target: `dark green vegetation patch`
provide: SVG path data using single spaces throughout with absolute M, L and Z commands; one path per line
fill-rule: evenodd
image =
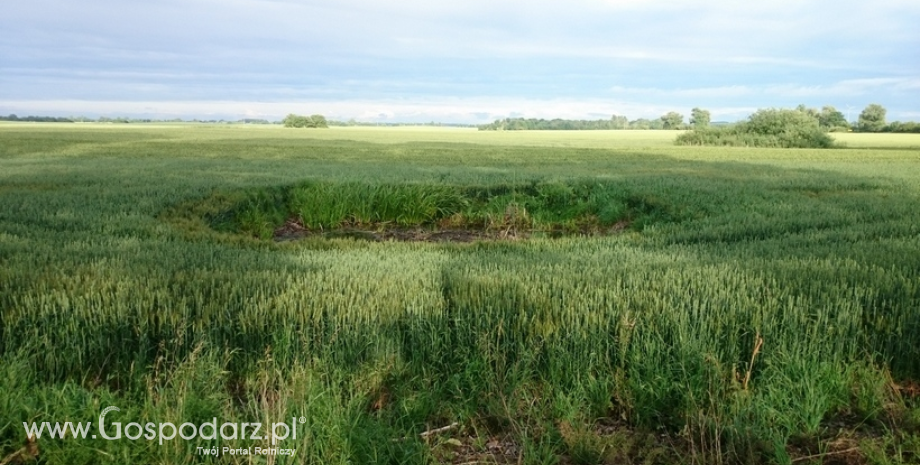
M 226 232 L 239 232 L 259 238 L 289 238 L 299 235 L 324 235 L 328 237 L 340 237 L 342 232 L 350 232 L 353 237 L 411 239 L 438 237 L 448 240 L 455 239 L 517 237 L 557 237 L 576 234 L 603 234 L 620 231 L 629 226 L 640 229 L 647 224 L 678 221 L 688 213 L 653 196 L 633 193 L 614 183 L 591 181 L 549 182 L 535 181 L 515 185 L 504 184 L 480 186 L 346 182 L 341 183 L 312 181 L 281 188 L 263 188 L 221 195 L 240 199 L 227 208 L 207 215 L 207 219 L 214 229 Z M 400 234 L 411 230 L 415 235 Z
M 676 143 L 680 145 L 738 146 L 749 147 L 780 148 L 830 148 L 834 146 L 834 141 L 820 125 L 818 119 L 801 110 L 773 109 L 758 110 L 745 121 L 728 126 L 698 128 L 677 136 Z

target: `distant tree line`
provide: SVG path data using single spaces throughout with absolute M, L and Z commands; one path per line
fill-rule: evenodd
M 715 126 L 726 128 L 746 123 L 712 123 L 710 111 L 694 107 L 688 123 L 684 123 L 684 115 L 673 111 L 654 119 L 641 118 L 632 120 L 620 115 L 614 115 L 608 119 L 586 120 L 516 118 L 499 119 L 490 124 L 478 125 L 439 123 L 358 122 L 353 119 L 346 121 L 329 121 L 322 115 L 301 116 L 291 113 L 280 122 L 256 118 L 246 118 L 233 121 L 227 120 L 184 120 L 180 118 L 162 119 L 115 117 L 105 117 L 91 118 L 84 116 L 56 117 L 48 116 L 30 116 L 20 117 L 14 114 L 0 117 L 0 121 L 43 122 L 65 123 L 82 122 L 127 124 L 132 123 L 196 123 L 219 124 L 282 124 L 287 127 L 308 128 L 324 128 L 330 126 L 415 126 L 476 127 L 480 130 L 619 130 L 623 129 L 642 130 L 669 130 L 690 129 L 699 130 Z M 886 122 L 886 109 L 878 104 L 870 104 L 860 113 L 856 122 L 848 122 L 842 112 L 829 105 L 817 109 L 800 105 L 794 110 L 816 121 L 819 129 L 825 132 L 847 131 L 903 133 L 920 133 L 920 122 Z
M 710 111 L 696 107 L 692 109 L 689 124 L 684 122 L 684 116 L 676 111 L 669 112 L 656 119 L 641 118 L 630 121 L 626 116 L 614 115 L 609 119 L 583 120 L 519 118 L 506 118 L 497 120 L 492 123 L 477 126 L 479 130 L 616 130 L 624 129 L 639 130 L 661 130 L 704 129 L 717 124 L 722 127 L 735 125 L 722 123 L 712 123 Z M 794 110 L 807 116 L 809 127 L 814 119 L 819 131 L 828 132 L 846 131 L 920 133 L 920 122 L 899 122 L 885 123 L 886 109 L 880 105 L 871 103 L 859 116 L 858 122 L 852 123 L 848 122 L 844 114 L 828 104 L 820 109 L 800 105 Z M 784 115 L 786 119 L 793 118 L 789 115 Z
M 585 120 L 545 119 L 523 118 L 508 118 L 497 120 L 492 123 L 477 126 L 479 130 L 599 130 L 626 129 L 630 123 L 623 117 L 614 115 L 611 119 Z
M 706 126 L 710 125 L 710 112 L 695 107 L 692 113 L 690 125 L 684 123 L 684 116 L 677 112 L 669 112 L 656 119 L 648 119 L 642 118 L 631 120 L 621 115 L 614 115 L 607 119 L 587 120 L 547 119 L 521 118 L 511 118 L 499 119 L 492 123 L 477 126 L 479 130 L 628 130 L 671 130 L 688 129 L 689 127 Z
M 665 129 L 665 124 L 663 120 L 638 119 L 631 121 L 624 116 L 614 115 L 608 119 L 586 120 L 551 119 L 519 118 L 508 118 L 496 120 L 492 123 L 477 126 L 479 130 L 515 131 L 526 130 L 611 130 L 634 129 Z
M 920 123 L 914 122 L 903 122 L 895 121 L 884 126 L 880 132 L 901 133 L 916 133 L 920 134 Z
M 83 123 L 116 123 L 120 124 L 139 123 L 196 123 L 219 124 L 280 124 L 280 122 L 274 122 L 264 119 L 247 118 L 233 121 L 229 120 L 202 120 L 196 119 L 188 120 L 184 120 L 180 118 L 166 119 L 135 118 L 121 117 L 104 117 L 92 118 L 84 116 L 56 117 L 46 116 L 32 116 L 20 117 L 14 114 L 6 116 L 0 116 L 0 121 L 41 122 L 72 123 L 78 122 Z
M 74 121 L 70 118 L 61 117 L 39 116 L 31 116 L 19 117 L 13 113 L 8 116 L 0 116 L 0 121 L 11 121 L 34 122 L 52 122 L 73 123 Z
M 444 123 L 431 121 L 426 123 L 398 122 L 379 122 L 358 121 L 354 119 L 350 119 L 346 121 L 332 120 L 327 121 L 329 126 L 346 127 L 406 127 L 411 126 L 415 127 L 419 126 L 442 127 L 471 128 L 478 126 L 474 124 L 454 123 Z

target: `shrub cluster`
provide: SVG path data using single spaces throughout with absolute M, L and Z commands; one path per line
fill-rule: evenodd
M 323 115 L 316 114 L 311 116 L 305 116 L 293 114 L 288 114 L 282 122 L 285 127 L 302 128 L 328 128 L 328 123 L 326 119 Z
M 889 124 L 882 128 L 881 132 L 900 133 L 920 133 L 920 123 L 914 122 L 902 122 L 896 121 Z
M 762 109 L 751 115 L 746 121 L 730 126 L 697 129 L 680 135 L 676 140 L 677 145 L 704 145 L 782 148 L 830 148 L 834 146 L 834 141 L 819 125 L 819 121 L 810 114 L 797 110 L 779 109 Z

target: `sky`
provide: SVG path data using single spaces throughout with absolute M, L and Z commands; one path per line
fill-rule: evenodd
M 630 119 L 656 118 L 672 110 L 688 116 L 693 106 L 710 110 L 713 121 L 736 121 L 761 108 L 833 105 L 852 120 L 871 102 L 887 107 L 889 120 L 920 120 L 920 0 L 767 0 L 655 0 L 468 0 L 449 2 L 429 0 L 33 0 L 5 4 L 0 22 L 0 115 L 101 116 L 198 119 L 282 118 L 288 113 L 324 115 L 331 119 L 385 122 L 483 123 L 506 117 L 593 119 L 622 115 Z

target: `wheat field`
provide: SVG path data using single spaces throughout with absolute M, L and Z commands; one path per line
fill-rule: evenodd
M 304 130 L 236 125 L 137 125 L 0 123 L 0 462 L 26 443 L 22 422 L 95 421 L 104 407 L 117 404 L 123 421 L 273 421 L 304 417 L 298 437 L 285 442 L 298 456 L 270 458 L 271 463 L 821 463 L 829 457 L 849 457 L 867 463 L 917 463 L 920 455 L 920 239 L 920 139 L 913 135 L 837 134 L 844 147 L 821 150 L 677 147 L 671 131 L 498 132 L 440 128 L 340 128 Z M 526 203 L 532 223 L 560 221 L 577 201 L 589 206 L 572 214 L 626 226 L 610 234 L 584 234 L 456 243 L 369 241 L 346 237 L 275 242 L 269 233 L 293 216 L 316 228 L 340 224 L 316 214 L 321 193 L 334 202 L 365 187 L 340 216 L 354 219 L 368 195 L 379 197 L 362 218 L 379 224 L 385 195 L 404 195 L 412 205 L 462 192 L 512 192 L 481 203 L 501 214 L 510 202 Z M 37 442 L 40 463 L 262 463 L 260 457 L 199 455 L 198 448 L 228 445 L 219 440 L 167 441 L 46 438 Z M 215 221 L 244 201 L 263 198 L 249 209 L 249 227 Z M 430 219 L 441 203 L 398 217 Z M 232 446 L 264 445 L 267 440 L 239 439 Z M 274 191 L 301 198 L 264 197 Z M 531 197 L 514 197 L 528 185 Z M 442 433 L 419 435 L 455 423 Z

